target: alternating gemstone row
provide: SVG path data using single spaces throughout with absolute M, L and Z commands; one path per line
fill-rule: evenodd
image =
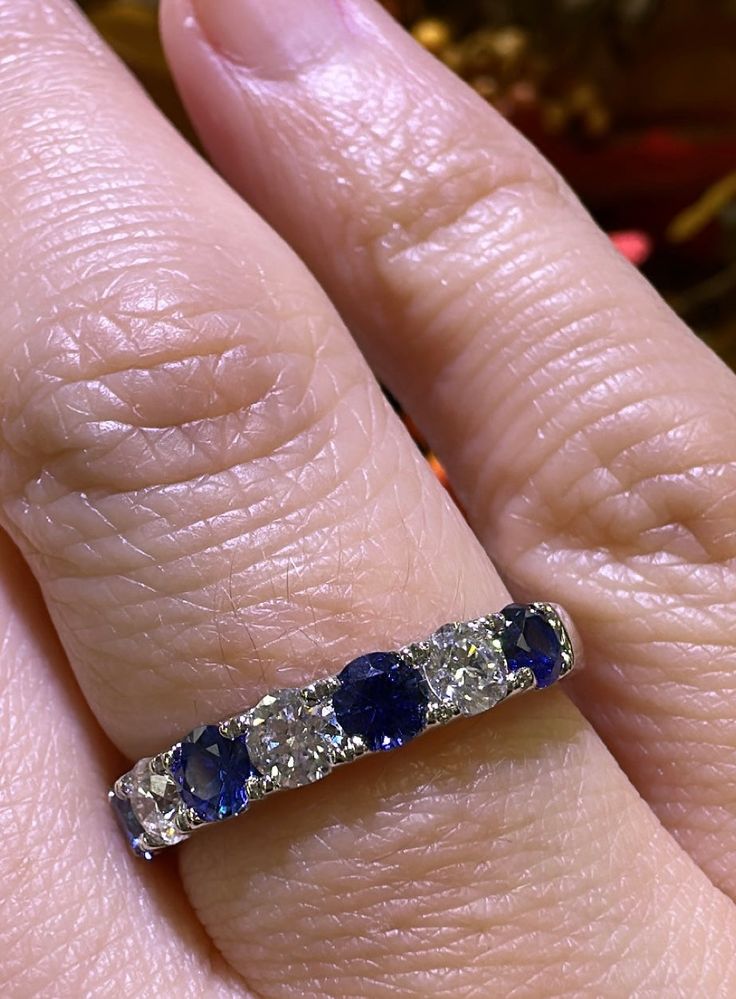
M 267 694 L 253 708 L 218 725 L 199 726 L 169 751 L 140 761 L 116 782 L 109 798 L 135 852 L 150 859 L 156 851 L 185 839 L 196 827 L 242 813 L 250 802 L 276 789 L 298 787 L 325 777 L 335 765 L 350 761 L 366 752 L 394 749 L 411 740 L 426 728 L 459 715 L 476 715 L 519 691 L 549 686 L 573 667 L 573 651 L 567 631 L 553 606 L 539 603 L 527 605 L 511 604 L 498 614 L 473 621 L 443 625 L 426 640 L 392 652 L 376 652 L 354 659 L 337 675 L 299 689 L 286 689 Z

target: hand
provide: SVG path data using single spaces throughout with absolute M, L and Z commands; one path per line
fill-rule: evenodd
M 736 713 L 734 588 L 736 416 L 734 378 L 610 246 L 547 164 L 499 117 L 366 0 L 165 0 L 162 17 L 167 53 L 195 125 L 228 186 L 175 134 L 66 0 L 0 0 L 0 291 L 3 398 L 1 489 L 3 523 L 41 589 L 6 541 L 3 566 L 1 946 L 4 996 L 501 997 L 735 996 Z M 516 597 L 556 600 L 569 609 L 584 638 L 589 668 L 570 688 L 580 709 L 555 689 L 431 732 L 396 753 L 370 757 L 307 789 L 275 795 L 238 820 L 201 832 L 150 866 L 130 857 L 105 799 L 106 786 L 132 759 L 164 749 L 197 723 L 229 716 L 268 691 L 335 671 L 357 654 L 419 638 L 441 623 L 495 610 L 508 601 L 507 585 Z M 419 423 L 448 468 L 471 528 L 434 479 L 384 398 L 364 358 Z M 83 695 L 78 690 L 42 607 L 44 601 Z

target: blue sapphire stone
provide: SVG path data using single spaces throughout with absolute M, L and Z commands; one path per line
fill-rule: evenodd
M 153 856 L 152 852 L 141 843 L 144 832 L 143 828 L 134 814 L 129 800 L 117 797 L 114 792 L 109 792 L 109 801 L 118 822 L 130 846 L 135 854 L 147 860 L 151 860 Z
M 547 687 L 559 678 L 563 664 L 561 644 L 551 625 L 539 611 L 527 605 L 510 604 L 501 611 L 507 625 L 500 636 L 503 650 L 510 671 L 515 671 L 522 667 L 528 667 L 533 671 L 538 688 Z
M 421 674 L 395 653 L 378 652 L 362 656 L 349 663 L 338 675 L 340 685 L 333 697 L 333 705 L 337 720 L 347 735 L 361 736 L 370 750 L 389 750 L 403 745 L 426 728 L 427 705 L 429 698 L 429 688 Z
M 202 820 L 210 822 L 236 815 L 246 809 L 248 804 L 245 782 L 254 771 L 247 750 L 244 736 L 230 739 L 223 736 L 216 725 L 199 727 L 187 735 L 175 752 L 171 767 L 172 775 L 179 787 L 182 799 Z

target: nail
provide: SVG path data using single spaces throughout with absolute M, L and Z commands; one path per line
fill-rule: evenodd
M 247 68 L 263 78 L 272 79 L 288 78 L 326 55 L 347 33 L 338 0 L 192 0 L 194 11 L 204 34 L 211 45 L 230 60 Z

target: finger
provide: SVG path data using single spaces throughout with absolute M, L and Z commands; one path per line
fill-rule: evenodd
M 23 45 L 22 79 L 0 58 L 0 87 L 14 120 L 0 122 L 0 142 L 7 170 L 0 234 L 8 384 L 4 400 L 3 513 L 39 579 L 77 674 L 106 730 L 132 755 L 163 748 L 195 723 L 231 715 L 265 691 L 335 669 L 360 652 L 421 636 L 446 618 L 462 618 L 506 601 L 500 581 L 394 418 L 319 288 L 285 247 L 166 129 L 145 100 L 86 33 L 68 4 L 5 3 L 3 42 L 13 54 Z M 436 959 L 437 926 L 462 947 L 463 963 L 452 967 L 453 995 L 487 993 L 496 973 L 508 992 L 524 990 L 531 964 L 518 962 L 518 941 L 530 932 L 542 941 L 531 959 L 532 979 L 554 967 L 567 991 L 593 990 L 605 967 L 625 964 L 622 991 L 632 993 L 644 975 L 662 985 L 672 976 L 708 990 L 732 981 L 725 941 L 734 918 L 730 907 L 656 824 L 572 706 L 553 693 L 530 711 L 499 711 L 499 719 L 428 736 L 404 757 L 374 759 L 318 787 L 295 792 L 287 805 L 262 803 L 261 835 L 245 821 L 200 833 L 180 851 L 184 886 L 216 945 L 259 995 L 270 996 L 386 994 L 398 977 L 407 996 L 441 990 L 445 972 Z M 610 912 L 640 910 L 653 938 L 609 939 Z M 696 907 L 699 921 L 684 945 L 673 930 L 684 905 Z M 489 836 L 514 854 L 508 872 L 487 863 Z M 503 910 L 517 932 L 495 941 L 492 911 Z M 529 836 L 531 812 L 545 823 Z M 514 780 L 498 780 L 501 759 Z M 458 961 L 446 942 L 442 963 Z
M 179 994 L 183 996 L 243 996 L 241 984 L 221 958 L 212 956 L 210 943 L 167 864 L 147 878 L 126 852 L 104 801 L 107 768 L 120 766 L 120 759 L 102 736 L 73 684 L 27 568 L 4 535 L 0 535 L 0 633 L 3 639 L 0 666 L 0 797 L 3 835 L 0 847 L 0 987 L 3 996 L 27 997 L 134 996 Z
M 6 75 L 4 86 L 18 95 L 15 116 L 5 121 L 3 186 L 8 193 L 1 223 L 6 379 L 2 489 L 4 517 L 37 575 L 86 697 L 111 737 L 132 757 L 155 750 L 200 720 L 204 705 L 218 717 L 264 693 L 264 676 L 285 686 L 356 650 L 348 622 L 382 640 L 408 640 L 406 610 L 426 626 L 453 610 L 472 610 L 458 580 L 462 570 L 487 581 L 475 597 L 476 610 L 502 599 L 502 588 L 410 444 L 316 284 L 276 237 L 163 124 L 140 92 L 98 53 L 91 59 L 77 20 L 64 14 L 56 59 L 49 50 L 52 6 L 7 16 L 10 24 L 35 29 L 29 71 L 58 80 L 54 106 L 24 81 Z M 77 71 L 89 81 L 86 99 L 66 108 Z M 55 175 L 49 161 L 73 134 L 76 146 Z M 52 215 L 38 192 L 51 190 L 59 207 Z M 44 127 L 27 127 L 42 106 L 49 109 Z M 118 88 L 114 105 L 99 100 L 103 87 Z M 438 557 L 443 547 L 463 552 L 463 561 Z M 10 51 L 19 43 L 8 30 L 5 43 Z M 19 251 L 28 265 L 16 268 Z
M 548 586 L 557 599 L 573 607 L 593 662 L 577 691 L 591 719 L 658 814 L 721 887 L 736 892 L 736 804 L 730 777 L 736 762 L 736 624 L 732 615 L 736 426 L 733 377 L 672 315 L 649 286 L 622 261 L 550 169 L 510 127 L 367 0 L 312 4 L 295 27 L 286 4 L 271 5 L 266 17 L 255 3 L 210 4 L 171 0 L 163 6 L 166 48 L 189 109 L 219 168 L 302 254 L 344 313 L 377 371 L 417 418 L 447 466 L 474 527 L 516 593 L 528 595 Z

